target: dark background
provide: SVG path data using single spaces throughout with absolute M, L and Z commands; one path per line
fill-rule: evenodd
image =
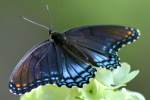
M 149 33 L 150 29 L 150 1 L 148 0 L 98 0 L 94 0 L 91 2 L 100 2 L 95 4 L 95 8 L 89 8 L 91 0 L 83 0 L 77 9 L 73 11 L 77 11 L 72 13 L 71 8 L 73 6 L 68 6 L 70 1 L 64 0 L 66 2 L 61 5 L 61 3 L 56 6 L 57 7 L 61 6 L 57 12 L 60 11 L 60 14 L 53 13 L 53 17 L 51 17 L 56 19 L 52 21 L 48 16 L 48 15 L 44 9 L 43 3 L 39 0 L 1 0 L 0 3 L 0 97 L 7 100 L 18 100 L 18 97 L 10 94 L 8 90 L 8 82 L 10 74 L 13 69 L 19 60 L 24 54 L 24 53 L 34 45 L 48 38 L 48 33 L 45 29 L 38 27 L 23 20 L 21 17 L 24 16 L 38 22 L 48 26 L 50 25 L 50 23 L 54 25 L 54 30 L 62 31 L 73 26 L 76 26 L 84 24 L 116 24 L 123 25 L 132 26 L 136 27 L 140 29 L 142 34 L 139 40 L 131 45 L 127 46 L 120 51 L 120 56 L 122 61 L 127 62 L 132 66 L 132 69 L 139 69 L 140 73 L 137 78 L 128 84 L 127 88 L 137 91 L 143 94 L 147 99 L 150 98 L 149 91 L 150 78 L 149 80 L 150 71 L 149 73 L 150 67 L 150 41 L 149 43 L 150 35 Z M 88 21 L 83 20 L 81 19 L 85 19 L 85 16 L 78 16 L 81 12 L 78 10 L 83 8 L 88 9 L 87 15 Z M 66 19 L 70 20 L 74 18 L 78 19 L 78 21 L 70 22 L 65 21 Z M 65 10 L 68 12 L 62 12 L 66 9 L 60 9 L 62 8 L 69 7 Z M 84 3 L 86 7 L 83 7 Z M 55 16 L 59 14 L 61 16 Z M 94 18 L 92 17 L 97 14 Z M 60 0 L 55 0 L 58 2 Z M 77 15 L 78 11 L 80 13 Z M 95 12 L 92 11 L 95 9 Z M 49 2 L 53 0 L 49 0 Z M 56 22 L 57 26 L 55 26 Z

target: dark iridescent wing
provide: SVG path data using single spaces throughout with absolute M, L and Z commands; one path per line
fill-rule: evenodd
M 9 86 L 11 92 L 13 92 L 15 94 L 24 94 L 24 93 L 29 91 L 33 88 L 37 87 L 39 85 L 44 83 L 41 82 L 45 80 L 41 80 L 45 77 L 50 77 L 48 81 L 51 83 L 53 83 L 53 80 L 50 78 L 54 78 L 51 76 L 59 76 L 57 75 L 51 75 L 50 71 L 51 72 L 55 72 L 55 71 L 57 67 L 55 66 L 54 68 L 54 65 L 56 65 L 55 58 L 51 58 L 51 56 L 55 57 L 55 55 L 54 46 L 48 40 L 44 42 L 38 45 L 37 45 L 27 52 L 23 58 L 20 61 L 17 65 L 12 74 L 11 74 Z M 49 67 L 48 63 L 51 63 L 52 66 L 50 67 Z M 54 61 L 55 62 L 50 62 L 48 60 Z M 48 59 L 48 54 L 50 56 Z M 47 59 L 45 59 L 46 57 Z M 46 80 L 45 82 L 47 82 Z
M 37 45 L 27 52 L 25 55 L 17 65 L 12 74 L 11 75 L 9 85 L 10 91 L 15 94 L 19 94 L 20 95 L 30 91 L 34 88 L 35 88 L 41 85 L 48 84 L 57 84 L 58 86 L 65 85 L 69 87 L 75 86 L 82 87 L 84 83 L 88 83 L 89 79 L 89 78 L 94 77 L 94 73 L 96 70 L 86 63 L 82 61 L 76 59 L 72 57 L 60 47 L 55 44 L 55 43 L 48 40 L 38 45 Z
M 56 83 L 58 86 L 65 85 L 68 87 L 76 86 L 78 87 L 82 87 L 83 85 L 84 84 L 89 82 L 89 79 L 94 77 L 95 75 L 96 69 L 91 67 L 91 65 L 83 61 L 76 58 L 72 55 L 70 55 L 63 47 L 63 49 L 58 46 L 57 45 L 56 49 L 58 56 L 59 54 L 58 58 L 58 62 L 59 61 L 61 65 L 59 65 L 62 71 L 62 80 L 61 80 Z
M 139 37 L 139 30 L 133 28 L 122 26 L 104 25 L 102 26 L 99 25 L 95 26 L 91 26 L 76 28 L 70 30 L 66 32 L 65 31 L 66 40 L 68 43 L 72 43 L 72 45 L 77 45 L 75 46 L 88 57 L 92 59 L 93 61 L 91 62 L 95 62 L 97 67 L 104 67 L 110 69 L 112 69 L 117 66 L 120 65 L 119 62 L 117 54 L 117 52 L 121 47 L 134 41 Z

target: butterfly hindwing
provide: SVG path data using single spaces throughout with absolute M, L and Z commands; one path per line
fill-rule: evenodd
M 94 77 L 95 73 L 95 68 L 93 68 L 88 64 L 75 58 L 69 54 L 61 47 L 54 42 L 48 40 L 44 42 L 38 45 L 37 45 L 27 52 L 23 58 L 19 62 L 11 75 L 9 85 L 10 91 L 15 94 L 19 94 L 20 95 L 30 91 L 34 88 L 35 88 L 41 85 L 50 84 L 55 84 L 59 86 L 65 85 L 68 87 L 76 86 L 81 87 L 82 87 L 84 83 L 88 83 L 90 78 Z
M 65 85 L 68 87 L 76 86 L 78 87 L 82 87 L 83 85 L 84 84 L 89 82 L 89 79 L 94 77 L 95 75 L 96 69 L 94 68 L 92 68 L 92 66 L 85 62 L 81 60 L 76 58 L 72 55 L 71 55 L 66 51 L 64 50 L 66 49 L 63 49 L 57 46 L 56 48 L 58 49 L 56 49 L 58 56 L 60 62 L 61 60 L 61 64 L 60 68 L 62 69 L 62 80 L 58 81 L 57 84 L 58 86 Z
M 139 30 L 133 28 L 122 26 L 104 25 L 101 26 L 99 25 L 95 26 L 86 26 L 78 28 L 75 28 L 65 32 L 65 35 L 68 42 L 74 44 L 72 45 L 77 45 L 78 48 L 86 55 L 93 59 L 97 64 L 96 66 L 100 67 L 104 67 L 110 69 L 114 69 L 115 67 L 120 65 L 119 63 L 119 59 L 117 53 L 118 50 L 123 46 L 132 42 L 138 38 L 140 33 L 139 34 Z

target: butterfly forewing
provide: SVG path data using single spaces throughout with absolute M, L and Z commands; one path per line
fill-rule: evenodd
M 65 36 L 67 37 L 67 41 L 73 45 L 77 45 L 78 48 L 80 48 L 81 52 L 86 53 L 84 54 L 90 57 L 94 59 L 92 60 L 96 62 L 98 67 L 104 67 L 110 69 L 112 69 L 120 65 L 119 63 L 119 59 L 117 55 L 117 52 L 122 46 L 134 41 L 135 40 L 138 38 L 139 34 L 140 34 L 138 30 L 133 28 L 122 26 L 104 25 L 102 26 L 99 25 L 95 26 L 86 26 L 78 28 L 75 28 L 65 32 Z
M 10 78 L 10 82 L 9 86 L 12 93 L 13 92 L 15 94 L 22 94 L 26 92 L 31 90 L 33 88 L 39 86 L 37 85 L 46 84 L 47 82 L 51 83 L 55 82 L 57 77 L 59 76 L 59 73 L 55 73 L 58 72 L 58 68 L 56 60 L 56 52 L 54 47 L 52 43 L 48 40 L 44 42 L 38 45 L 37 45 L 27 52 L 23 58 L 20 61 L 17 65 L 12 74 Z M 47 78 L 49 79 L 46 79 Z

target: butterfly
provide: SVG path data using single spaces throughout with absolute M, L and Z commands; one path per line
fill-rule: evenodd
M 89 79 L 95 77 L 96 67 L 112 70 L 120 66 L 118 54 L 118 50 L 123 46 L 132 42 L 139 38 L 140 33 L 138 29 L 133 28 L 124 26 L 110 25 L 94 25 L 92 26 L 84 26 L 76 28 L 71 29 L 63 33 L 53 32 L 49 31 L 49 39 L 43 42 L 36 45 L 26 53 L 16 66 L 12 73 L 10 77 L 9 84 L 9 88 L 11 93 L 20 95 L 30 91 L 35 88 L 41 85 L 50 84 L 55 84 L 58 86 L 64 85 L 70 88 L 73 86 L 81 87 L 85 84 L 89 83 Z

